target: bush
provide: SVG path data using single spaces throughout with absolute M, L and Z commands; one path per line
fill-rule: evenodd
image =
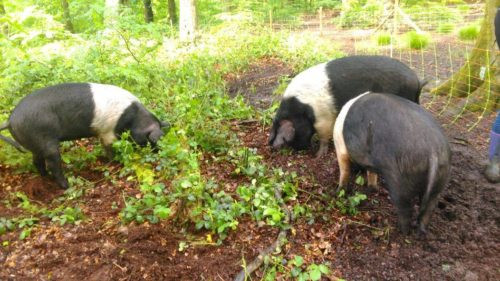
M 474 40 L 478 37 L 479 31 L 479 27 L 476 25 L 468 25 L 470 26 L 462 27 L 459 31 L 459 38 L 462 40 Z
M 380 46 L 385 46 L 391 44 L 392 38 L 392 36 L 387 32 L 383 32 L 385 33 L 380 33 L 376 35 L 377 44 Z
M 430 40 L 428 36 L 424 34 L 420 34 L 414 31 L 406 33 L 406 34 L 408 46 L 413 49 L 424 49 L 428 45 Z
M 454 29 L 455 27 L 453 23 L 442 23 L 438 26 L 437 30 L 439 33 L 448 34 L 446 33 L 451 33 Z

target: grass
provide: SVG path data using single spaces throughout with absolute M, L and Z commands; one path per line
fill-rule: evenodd
M 458 35 L 461 40 L 467 40 L 471 41 L 476 39 L 478 37 L 479 33 L 479 27 L 476 25 L 471 25 L 467 26 L 460 28 Z
M 454 28 L 455 30 L 455 25 L 453 23 L 445 22 L 444 23 L 440 23 L 437 28 L 437 32 L 444 34 L 447 34 L 453 32 Z
M 376 40 L 378 45 L 381 46 L 385 46 L 391 44 L 392 38 L 391 34 L 387 32 L 383 32 L 376 35 Z
M 412 31 L 405 34 L 408 47 L 412 49 L 425 49 L 428 45 L 430 41 L 430 37 L 428 35 L 415 32 L 416 31 Z

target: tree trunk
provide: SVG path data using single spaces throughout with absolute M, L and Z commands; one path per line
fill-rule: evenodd
M 3 0 L 0 0 L 0 15 L 4 15 L 6 14 L 4 5 Z
M 71 19 L 68 1 L 66 0 L 61 0 L 61 2 L 63 10 L 63 15 L 66 29 L 72 33 L 74 33 L 74 28 Z
M 106 27 L 111 27 L 115 24 L 119 14 L 119 0 L 105 0 L 105 1 L 104 22 Z
M 180 22 L 179 26 L 180 36 L 181 41 L 193 41 L 195 36 L 196 20 L 196 7 L 195 0 L 180 0 Z
M 464 97 L 473 94 L 474 96 L 474 103 L 481 108 L 485 108 L 491 110 L 498 108 L 500 97 L 498 94 L 500 91 L 499 79 L 500 73 L 500 64 L 494 38 L 493 39 L 494 30 L 494 26 L 493 22 L 496 10 L 500 4 L 500 0 L 486 0 L 485 7 L 485 17 L 480 29 L 479 36 L 465 63 L 450 79 L 431 91 L 432 94 L 443 95 L 448 95 L 460 97 Z
M 5 21 L 5 23 L 0 24 L 1 32 L 6 35 L 8 35 L 8 25 Z M 3 0 L 0 0 L 0 16 L 2 16 L 6 14 L 5 6 L 4 5 Z
M 143 1 L 144 7 L 144 14 L 145 22 L 148 23 L 149 23 L 153 22 L 154 18 L 152 7 L 152 1 L 150 0 L 145 0 Z
M 176 5 L 175 0 L 168 0 L 168 14 L 170 22 L 173 25 L 177 23 L 178 21 L 176 9 Z

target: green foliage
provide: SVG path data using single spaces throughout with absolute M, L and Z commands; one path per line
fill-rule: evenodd
M 463 18 L 464 13 L 460 12 L 460 10 L 455 8 L 449 7 L 441 3 L 426 1 L 419 1 L 413 5 L 404 8 L 404 11 L 409 15 L 410 15 L 412 20 L 417 22 L 421 22 L 429 24 L 437 22 L 442 22 L 459 23 Z
M 342 212 L 340 213 L 354 215 L 358 213 L 357 207 L 362 201 L 367 199 L 367 196 L 364 194 L 356 192 L 355 194 L 351 196 L 347 196 L 344 190 L 342 188 L 337 195 L 337 198 L 335 202 L 336 207 Z
M 281 208 L 282 203 L 296 200 L 298 179 L 296 175 L 268 168 L 256 151 L 242 147 L 229 127 L 229 120 L 256 118 L 255 111 L 244 103 L 242 97 L 229 98 L 226 92 L 224 77 L 230 74 L 241 72 L 252 62 L 271 57 L 283 61 L 297 72 L 306 67 L 341 55 L 329 41 L 319 39 L 311 34 L 293 34 L 272 32 L 268 28 L 269 8 L 274 21 L 285 15 L 294 15 L 305 8 L 312 11 L 317 8 L 313 0 L 289 5 L 288 1 L 268 1 L 264 3 L 238 1 L 231 4 L 230 12 L 242 12 L 228 21 L 222 19 L 220 1 L 201 1 L 200 6 L 201 31 L 196 44 L 185 44 L 177 40 L 176 27 L 167 24 L 163 15 L 157 15 L 155 24 L 143 24 L 141 1 L 131 1 L 111 28 L 104 28 L 104 1 L 70 1 L 72 17 L 76 33 L 72 34 L 65 30 L 60 5 L 47 0 L 42 0 L 36 7 L 31 0 L 7 5 L 8 15 L 0 19 L 9 24 L 9 34 L 0 35 L 0 94 L 0 120 L 6 120 L 10 112 L 23 96 L 43 87 L 73 81 L 84 81 L 117 85 L 133 93 L 160 119 L 170 121 L 174 125 L 158 143 L 158 153 L 153 153 L 150 147 L 139 147 L 130 141 L 130 135 L 127 131 L 113 145 L 115 159 L 122 167 L 116 175 L 104 170 L 105 180 L 117 185 L 125 181 L 134 183 L 137 188 L 134 195 L 122 195 L 125 206 L 119 214 L 124 223 L 157 222 L 174 218 L 179 222 L 208 230 L 223 240 L 229 231 L 237 228 L 239 219 L 245 215 L 274 226 L 285 227 L 285 212 Z M 14 195 L 9 204 L 18 205 L 22 215 L 0 221 L 0 231 L 9 231 L 23 225 L 23 239 L 40 220 L 48 220 L 59 225 L 79 223 L 84 217 L 80 203 L 76 203 L 93 183 L 72 175 L 74 171 L 91 167 L 104 152 L 96 140 L 82 146 L 80 142 L 65 142 L 61 144 L 62 156 L 71 186 L 62 197 L 51 202 L 59 205 L 48 208 L 34 202 L 21 194 Z M 200 169 L 200 159 L 208 154 L 234 167 L 233 176 L 242 178 L 235 193 L 225 192 L 224 183 L 205 178 Z M 24 169 L 33 169 L 30 154 L 22 154 L 0 141 L 0 162 Z M 311 209 L 295 207 L 295 215 L 309 215 Z M 283 199 L 275 198 L 276 189 L 282 189 Z M 270 122 L 270 110 L 264 115 L 263 122 Z M 155 5 L 155 12 L 164 11 L 159 5 Z M 253 16 L 245 16 L 253 9 Z M 113 202 L 114 209 L 120 205 Z
M 405 34 L 408 47 L 409 47 L 413 49 L 423 49 L 427 47 L 430 41 L 430 37 L 428 35 L 415 32 L 416 31 L 412 31 Z
M 382 32 L 384 33 L 379 33 L 376 35 L 376 39 L 377 43 L 379 46 L 383 46 L 391 44 L 392 38 L 391 34 L 387 32 Z
M 296 254 L 291 260 L 287 260 L 280 256 L 270 257 L 264 260 L 266 265 L 266 269 L 263 280 L 276 280 L 278 275 L 279 274 L 287 280 L 295 280 L 306 281 L 310 280 L 312 281 L 321 280 L 321 276 L 327 276 L 330 272 L 329 265 L 324 263 L 320 264 L 312 263 L 308 265 L 304 262 L 304 258 Z
M 22 240 L 29 236 L 33 227 L 43 219 L 49 219 L 54 222 L 58 222 L 60 226 L 67 224 L 79 224 L 84 218 L 83 212 L 79 206 L 72 207 L 61 204 L 53 209 L 49 209 L 45 207 L 41 207 L 37 204 L 32 202 L 27 195 L 21 192 L 10 193 L 11 200 L 19 202 L 17 207 L 24 211 L 24 214 L 13 218 L 8 218 L 0 217 L 0 235 L 4 234 L 9 231 L 13 231 L 17 228 L 21 230 L 19 235 L 19 239 Z M 68 198 L 68 201 L 73 200 Z
M 474 40 L 478 37 L 479 33 L 479 26 L 475 25 L 471 25 L 463 27 L 459 29 L 459 38 L 462 40 Z
M 341 27 L 346 28 L 356 27 L 357 28 L 364 28 L 375 27 L 379 22 L 383 15 L 383 11 L 384 9 L 383 4 L 375 2 L 361 3 L 363 1 L 356 1 L 358 2 L 351 3 L 349 8 L 341 14 L 341 16 L 334 19 L 335 23 L 339 24 Z

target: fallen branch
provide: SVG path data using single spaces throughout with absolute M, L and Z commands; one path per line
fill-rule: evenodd
M 255 119 L 251 119 L 249 120 L 242 120 L 238 121 L 238 124 L 241 125 L 253 124 L 261 121 Z
M 259 253 L 259 255 L 250 263 L 242 269 L 234 279 L 234 281 L 243 281 L 262 265 L 266 257 L 274 252 L 281 247 L 282 247 L 286 240 L 288 229 L 284 227 L 279 233 L 275 241 L 269 246 Z M 283 202 L 281 189 L 277 187 L 275 189 L 275 196 L 278 200 L 282 209 L 284 210 L 285 214 L 285 224 L 290 224 L 291 220 L 292 220 L 291 213 Z

